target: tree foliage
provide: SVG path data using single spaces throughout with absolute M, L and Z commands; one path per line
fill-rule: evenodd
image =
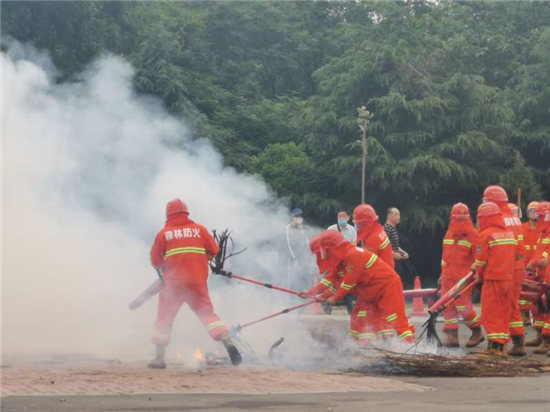
M 126 57 L 136 68 L 135 87 L 139 92 L 160 97 L 170 112 L 187 120 L 197 137 L 206 135 L 224 155 L 226 163 L 244 172 L 260 174 L 280 196 L 286 197 L 319 223 L 327 224 L 339 208 L 351 210 L 360 201 L 362 150 L 360 130 L 357 123 L 357 109 L 363 107 L 373 114 L 368 126 L 367 157 L 367 201 L 380 211 L 392 205 L 403 210 L 402 230 L 414 261 L 426 273 L 437 272 L 440 239 L 452 204 L 462 200 L 475 209 L 486 184 L 503 183 L 511 197 L 521 186 L 526 202 L 550 195 L 550 2 L 438 2 L 417 0 L 389 2 L 346 1 L 274 2 L 2 2 L 2 33 L 49 51 L 66 79 L 76 74 L 96 56 L 109 52 Z M 411 242 L 419 236 L 423 242 Z

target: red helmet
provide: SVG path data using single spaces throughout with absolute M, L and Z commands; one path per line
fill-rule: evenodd
M 457 203 L 452 207 L 451 214 L 451 218 L 454 219 L 468 219 L 470 218 L 470 214 L 468 206 L 463 203 Z
M 478 207 L 477 212 L 477 217 L 486 217 L 496 215 L 501 215 L 502 213 L 498 205 L 492 202 L 484 202 Z
M 493 185 L 486 188 L 483 195 L 483 202 L 508 202 L 508 196 L 505 190 L 501 186 Z
M 181 199 L 177 198 L 168 202 L 166 206 L 166 217 L 168 217 L 174 214 L 182 212 L 189 214 L 187 206 Z
M 550 214 L 550 202 L 549 202 L 544 201 L 539 203 L 536 209 L 536 214 L 539 218 L 539 219 L 543 217 L 547 214 Z
M 538 205 L 539 207 L 539 202 L 535 201 L 530 202 L 527 206 L 527 210 L 532 209 L 537 209 Z
M 378 217 L 373 207 L 367 204 L 363 204 L 356 207 L 353 213 L 354 217 L 354 222 L 374 222 L 378 220 Z
M 320 253 L 321 249 L 320 242 L 320 235 L 317 235 L 313 237 L 310 242 L 310 246 L 311 254 L 313 254 Z
M 327 230 L 318 236 L 319 242 L 319 248 L 328 250 L 336 248 L 347 241 L 345 239 L 339 231 L 333 230 Z

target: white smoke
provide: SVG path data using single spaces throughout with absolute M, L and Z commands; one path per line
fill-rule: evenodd
M 184 122 L 167 114 L 156 99 L 138 96 L 132 89 L 133 68 L 119 57 L 105 56 L 97 60 L 76 81 L 57 83 L 55 70 L 47 56 L 13 42 L 2 56 L 3 209 L 2 280 L 2 354 L 6 359 L 56 353 L 85 353 L 97 356 L 141 359 L 150 356 L 152 346 L 149 342 L 156 310 L 156 298 L 135 312 L 127 310 L 127 304 L 156 278 L 147 256 L 156 232 L 164 225 L 164 207 L 168 200 L 179 196 L 187 202 L 192 219 L 212 229 L 232 228 L 239 244 L 249 248 L 235 264 L 245 276 L 258 277 L 271 275 L 274 282 L 286 273 L 285 258 L 275 246 L 288 221 L 287 207 L 275 199 L 267 186 L 257 177 L 243 175 L 223 166 L 223 159 L 207 140 L 192 140 Z M 253 285 L 228 286 L 215 278 L 213 302 L 216 311 L 229 325 L 252 320 L 290 303 L 286 297 Z M 193 347 L 212 345 L 205 331 L 188 309 L 184 307 L 175 326 L 174 346 L 187 354 Z M 272 326 L 264 326 L 246 336 L 261 343 L 263 349 L 283 332 Z M 272 325 L 284 327 L 284 323 L 273 321 Z

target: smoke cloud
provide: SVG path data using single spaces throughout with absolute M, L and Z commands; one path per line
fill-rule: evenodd
M 156 297 L 136 311 L 127 310 L 128 303 L 152 282 L 156 276 L 149 264 L 149 249 L 156 233 L 164 224 L 164 207 L 168 200 L 179 196 L 187 202 L 192 219 L 212 229 L 232 228 L 239 245 L 249 249 L 232 263 L 245 277 L 271 277 L 274 283 L 286 276 L 286 262 L 276 240 L 284 232 L 288 219 L 288 208 L 275 198 L 264 182 L 257 177 L 244 175 L 224 166 L 222 157 L 206 139 L 192 140 L 184 122 L 167 114 L 158 100 L 137 95 L 132 88 L 133 67 L 120 58 L 109 55 L 97 60 L 74 81 L 59 83 L 56 70 L 46 54 L 12 42 L 1 55 L 2 73 L 3 144 L 2 351 L 4 359 L 28 359 L 46 354 L 75 353 L 134 360 L 148 358 L 153 350 L 149 341 L 156 312 Z M 215 310 L 229 325 L 247 321 L 289 305 L 288 297 L 251 285 L 228 285 L 225 279 L 214 278 L 210 282 Z M 184 359 L 194 348 L 214 345 L 188 308 L 183 308 L 176 324 L 172 351 L 184 353 Z M 290 334 L 283 321 L 274 321 L 242 336 L 252 340 L 261 351 L 283 334 L 288 338 Z M 303 339 L 307 332 L 295 330 L 292 334 L 296 339 Z

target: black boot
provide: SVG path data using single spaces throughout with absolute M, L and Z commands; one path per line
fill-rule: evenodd
M 156 354 L 154 359 L 148 364 L 148 368 L 157 369 L 164 369 L 166 368 L 165 359 L 165 354 L 166 346 L 162 345 L 156 344 Z
M 231 361 L 234 366 L 238 366 L 242 362 L 242 358 L 238 350 L 234 344 L 233 343 L 228 333 L 226 333 L 221 336 L 221 341 L 225 347 L 226 350 L 229 356 Z

